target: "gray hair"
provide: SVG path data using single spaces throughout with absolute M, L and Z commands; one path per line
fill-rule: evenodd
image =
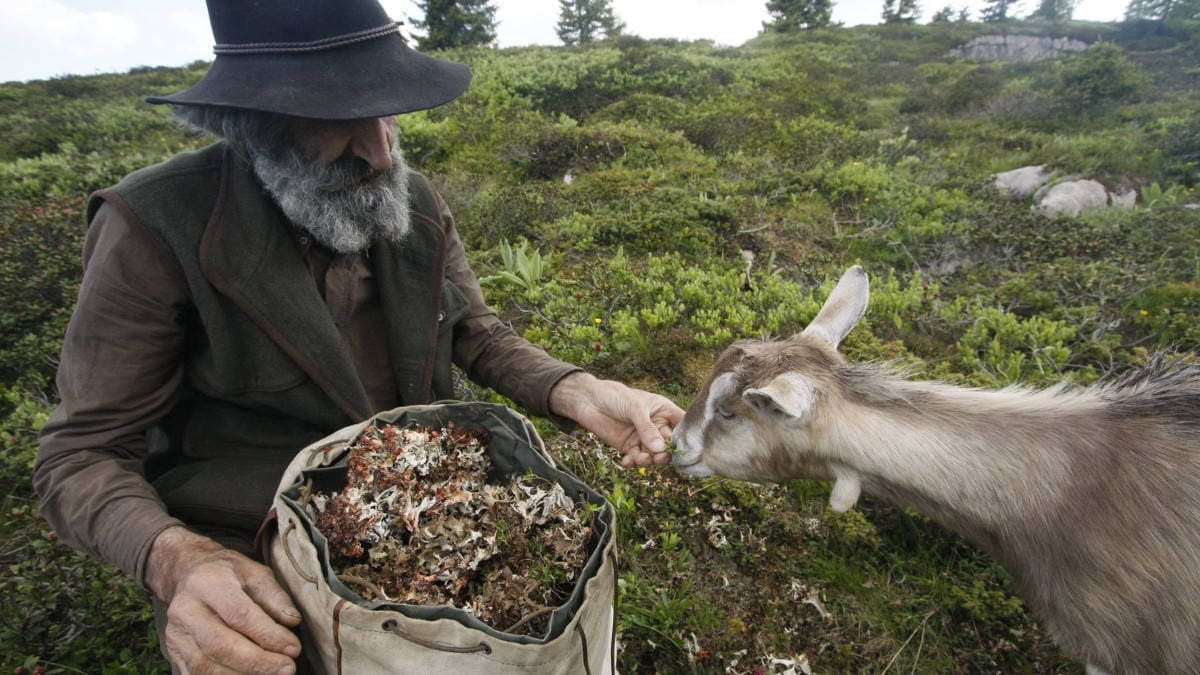
M 238 108 L 208 105 L 172 105 L 171 112 L 173 118 L 192 131 L 223 139 L 248 159 L 255 154 L 274 154 L 290 140 L 287 116 L 281 114 Z

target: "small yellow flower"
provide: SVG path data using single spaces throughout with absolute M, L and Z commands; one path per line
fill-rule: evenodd
M 648 473 L 645 467 L 639 467 L 638 471 L 640 475 L 644 476 Z
M 603 321 L 602 322 L 602 318 L 598 317 L 594 317 L 593 322 L 597 325 L 601 325 Z
M 1149 311 L 1145 309 L 1141 309 L 1140 311 L 1140 315 L 1144 317 L 1150 316 L 1149 315 Z

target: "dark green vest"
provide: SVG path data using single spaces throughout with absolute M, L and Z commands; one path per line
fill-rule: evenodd
M 253 530 L 269 508 L 279 476 L 296 452 L 311 442 L 374 413 L 350 355 L 318 291 L 287 221 L 243 161 L 221 143 L 131 174 L 112 189 L 96 193 L 89 206 L 89 219 L 105 200 L 143 223 L 177 262 L 191 297 L 185 315 L 186 350 L 180 399 L 160 428 L 150 432 L 152 456 L 146 470 L 172 514 L 189 523 Z M 421 175 L 411 174 L 412 229 L 401 247 L 376 243 L 369 254 L 383 306 L 398 404 L 411 405 L 451 397 L 451 326 L 467 308 L 461 293 L 443 277 L 446 231 L 432 189 Z

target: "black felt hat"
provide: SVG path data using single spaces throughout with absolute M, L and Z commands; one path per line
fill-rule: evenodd
M 243 108 L 317 119 L 340 120 L 387 116 L 435 107 L 453 100 L 466 90 L 472 76 L 468 66 L 427 56 L 408 47 L 399 31 L 399 23 L 392 20 L 377 0 L 206 0 L 215 42 L 215 60 L 206 75 L 190 89 L 170 95 L 146 98 L 151 104 L 210 105 Z

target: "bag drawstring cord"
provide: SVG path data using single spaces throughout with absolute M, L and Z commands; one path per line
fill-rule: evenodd
M 289 536 L 296 528 L 296 522 L 293 520 L 289 520 L 289 526 L 284 530 L 283 541 L 283 549 L 297 574 L 310 583 L 317 585 L 317 579 L 304 571 L 299 564 L 293 553 L 289 544 Z

